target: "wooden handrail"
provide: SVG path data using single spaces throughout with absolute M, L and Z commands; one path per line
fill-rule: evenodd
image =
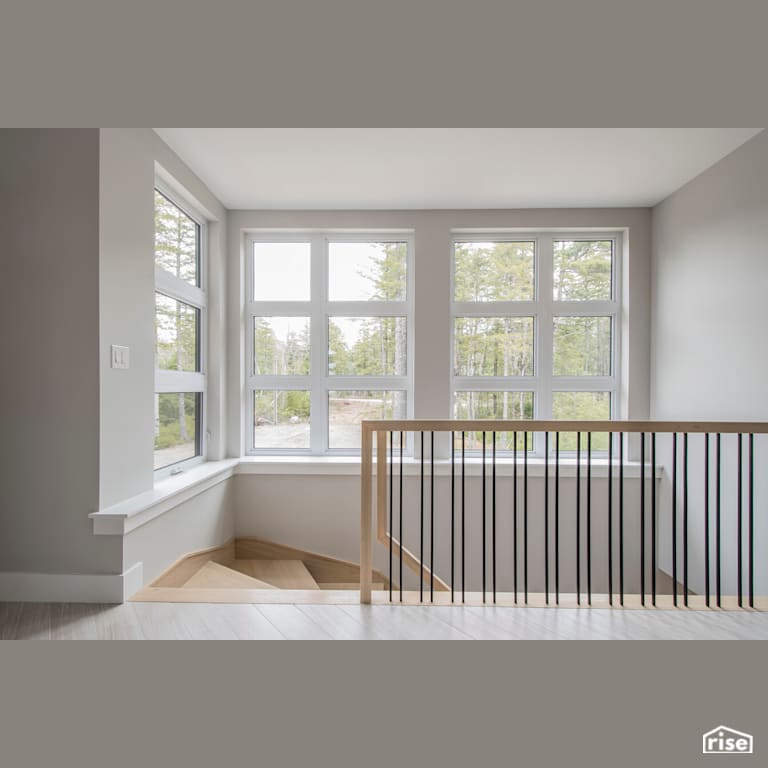
M 394 431 L 456 431 L 475 432 L 484 431 L 511 432 L 574 432 L 679 433 L 768 434 L 768 422 L 719 421 L 715 422 L 691 421 L 611 420 L 430 420 L 401 419 L 397 420 L 365 420 L 361 422 L 363 436 L 367 433 Z
M 376 506 L 376 540 L 401 557 L 401 563 L 417 574 L 423 583 L 428 580 L 435 590 L 443 592 L 452 589 L 397 540 L 387 524 L 387 434 L 394 432 L 445 432 L 602 433 L 651 435 L 655 457 L 655 434 L 683 435 L 683 461 L 687 471 L 688 434 L 717 435 L 716 453 L 717 469 L 717 542 L 718 572 L 717 599 L 720 606 L 719 521 L 720 435 L 739 435 L 738 454 L 738 473 L 742 473 L 742 436 L 749 436 L 747 461 L 749 476 L 747 491 L 743 489 L 743 481 L 739 485 L 738 509 L 739 541 L 742 541 L 742 529 L 746 526 L 750 548 L 748 572 L 750 606 L 753 606 L 752 544 L 753 540 L 753 435 L 768 434 L 768 422 L 734 421 L 576 420 L 518 420 L 384 419 L 361 421 L 361 515 L 360 598 L 362 603 L 371 603 L 372 574 L 373 514 L 374 495 Z M 687 486 L 683 486 L 684 537 L 687 537 Z M 742 547 L 739 547 L 739 606 L 742 606 Z M 687 607 L 687 565 L 684 564 L 685 579 L 682 592 Z M 673 530 L 677 531 L 675 520 L 676 499 L 673 481 Z M 652 525 L 655 526 L 655 494 L 652 490 Z M 376 447 L 376 484 L 373 479 L 374 443 Z M 742 503 L 747 504 L 746 521 L 742 517 Z M 709 465 L 709 443 L 707 439 L 707 469 Z M 673 550 L 673 581 L 676 581 Z M 641 539 L 641 562 L 645 561 Z M 684 549 L 684 563 L 687 563 L 687 549 Z M 645 502 L 641 499 L 641 509 L 645 510 Z M 707 585 L 707 607 L 710 598 Z M 677 606 L 677 591 L 673 605 Z M 485 581 L 482 594 L 485 600 Z M 675 532 L 673 543 L 678 540 Z

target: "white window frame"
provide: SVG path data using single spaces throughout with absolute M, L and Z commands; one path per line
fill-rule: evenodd
M 246 299 L 245 324 L 246 364 L 245 455 L 265 456 L 300 455 L 331 456 L 358 456 L 359 448 L 329 448 L 329 423 L 328 392 L 335 390 L 371 390 L 404 391 L 406 400 L 406 417 L 413 417 L 414 330 L 413 325 L 413 279 L 414 239 L 412 231 L 376 230 L 354 231 L 270 231 L 247 231 L 244 236 Z M 406 317 L 406 374 L 402 376 L 330 376 L 328 369 L 328 319 L 332 316 L 357 317 Z M 402 301 L 330 301 L 328 297 L 329 269 L 329 244 L 339 242 L 366 243 L 403 242 L 407 244 L 406 273 L 406 299 Z M 311 258 L 310 301 L 255 301 L 253 294 L 253 245 L 260 242 L 280 242 L 309 243 Z M 253 393 L 257 390 L 308 390 L 310 394 L 310 445 L 309 449 L 253 448 Z M 310 318 L 310 373 L 306 376 L 278 375 L 254 375 L 253 317 L 293 316 Z
M 453 230 L 451 240 L 450 264 L 451 318 L 451 357 L 450 368 L 451 390 L 451 419 L 455 413 L 457 392 L 491 392 L 508 391 L 533 393 L 533 419 L 552 420 L 553 392 L 608 392 L 610 396 L 610 418 L 615 419 L 620 411 L 621 337 L 621 308 L 623 245 L 621 232 L 600 230 L 554 231 L 505 230 L 483 231 Z M 456 317 L 534 317 L 534 376 L 516 377 L 465 377 L 455 375 L 455 324 Z M 534 297 L 532 301 L 501 301 L 455 302 L 455 248 L 457 244 L 473 242 L 534 242 Z M 562 241 L 612 241 L 611 299 L 605 300 L 554 301 L 553 296 L 553 242 Z M 611 376 L 555 376 L 553 370 L 554 317 L 562 316 L 611 317 Z M 543 457 L 543 440 L 536 440 L 530 455 Z
M 154 294 L 159 293 L 193 307 L 199 311 L 198 341 L 199 357 L 199 372 L 161 370 L 155 367 L 155 394 L 172 393 L 193 393 L 199 395 L 199 433 L 197 437 L 196 456 L 153 470 L 156 481 L 182 472 L 205 461 L 207 457 L 206 376 L 208 351 L 207 346 L 207 298 L 206 294 L 207 278 L 208 220 L 197 208 L 182 197 L 163 180 L 155 177 L 154 189 L 168 200 L 199 226 L 198 258 L 198 279 L 199 285 L 195 286 L 164 270 L 155 263 L 155 279 Z

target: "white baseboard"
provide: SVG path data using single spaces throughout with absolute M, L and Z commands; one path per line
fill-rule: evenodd
M 117 604 L 123 602 L 143 586 L 143 566 L 140 561 L 121 574 L 64 574 L 0 572 L 0 601 L 15 602 L 65 602 Z

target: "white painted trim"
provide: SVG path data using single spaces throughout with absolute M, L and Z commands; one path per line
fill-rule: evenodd
M 157 484 L 154 489 L 89 515 L 93 522 L 93 534 L 98 535 L 124 535 L 142 526 L 161 515 L 235 475 L 300 476 L 360 476 L 360 461 L 358 457 L 341 455 L 311 456 L 285 456 L 252 456 L 215 462 L 207 462 L 179 475 L 175 475 Z M 514 475 L 514 459 L 497 456 L 497 477 L 508 477 Z M 476 456 L 470 456 L 465 461 L 465 475 L 471 477 L 480 476 L 482 472 L 482 460 Z M 545 461 L 529 454 L 528 475 L 532 478 L 544 476 Z M 576 460 L 560 457 L 560 478 L 576 477 Z M 592 458 L 592 478 L 606 478 L 608 474 L 608 463 L 606 459 Z M 420 459 L 406 458 L 403 463 L 405 476 L 417 476 L 420 471 Z M 450 476 L 451 460 L 436 459 L 434 463 L 434 476 Z M 638 479 L 640 475 L 640 462 L 624 462 L 625 479 Z M 655 472 L 656 479 L 663 477 L 663 467 L 657 466 Z M 518 477 L 523 476 L 523 461 L 518 459 Z M 618 479 L 619 464 L 614 460 L 614 479 Z M 549 474 L 554 477 L 554 462 L 549 460 Z M 651 477 L 651 463 L 646 463 L 646 477 Z M 425 458 L 425 472 L 430 472 L 430 461 Z M 490 462 L 486 462 L 486 472 L 490 477 Z
M 273 230 L 242 230 L 244 255 L 245 304 L 244 309 L 245 326 L 243 330 L 246 350 L 245 385 L 245 455 L 268 456 L 278 454 L 296 457 L 354 455 L 354 450 L 329 448 L 328 393 L 334 390 L 375 390 L 405 392 L 405 418 L 413 415 L 414 347 L 414 276 L 415 236 L 413 230 L 393 230 L 369 229 L 358 231 L 317 229 Z M 401 376 L 332 376 L 328 369 L 328 321 L 331 316 L 358 317 L 404 317 L 406 322 L 406 374 Z M 403 242 L 407 243 L 406 296 L 402 301 L 331 301 L 328 297 L 329 263 L 329 248 L 331 242 Z M 257 316 L 301 316 L 310 318 L 310 373 L 306 376 L 253 376 L 253 318 Z M 306 390 L 310 392 L 311 426 L 309 447 L 300 449 L 253 448 L 253 394 L 254 390 Z M 271 241 L 309 244 L 310 250 L 310 298 L 305 301 L 281 301 L 255 300 L 253 294 L 253 244 Z
M 357 457 L 333 457 L 262 457 L 250 456 L 242 458 L 234 470 L 233 475 L 301 475 L 360 476 L 360 462 Z M 510 477 L 514 475 L 514 459 L 497 457 L 496 466 L 497 477 Z M 529 478 L 544 477 L 546 463 L 540 458 L 532 458 L 529 452 L 528 469 Z M 608 463 L 606 459 L 593 458 L 591 462 L 592 478 L 608 478 Z M 465 476 L 478 477 L 482 475 L 482 459 L 473 457 L 465 460 Z M 420 459 L 408 457 L 403 460 L 403 472 L 405 476 L 419 476 L 421 469 Z M 576 460 L 560 458 L 560 478 L 576 477 Z M 639 479 L 641 474 L 639 462 L 624 461 L 624 479 Z M 434 459 L 434 476 L 450 476 L 451 462 L 445 459 Z M 523 460 L 518 459 L 518 476 L 522 478 L 524 469 Z M 618 482 L 619 463 L 614 461 L 613 477 Z M 551 478 L 555 475 L 554 462 L 550 460 L 548 469 Z M 431 471 L 429 458 L 425 457 L 425 475 Z M 663 477 L 663 467 L 656 466 L 656 478 Z M 491 463 L 486 461 L 486 476 L 491 477 Z M 651 477 L 651 463 L 646 463 L 646 477 Z M 582 460 L 582 477 L 586 476 L 585 464 Z M 399 473 L 399 463 L 395 461 L 395 473 Z M 460 476 L 457 464 L 456 478 Z
M 554 392 L 608 392 L 611 399 L 610 418 L 618 419 L 625 409 L 620 399 L 621 393 L 622 353 L 621 338 L 625 330 L 622 311 L 622 292 L 626 238 L 623 230 L 585 229 L 516 229 L 510 230 L 491 229 L 485 230 L 452 229 L 450 261 L 450 287 L 451 309 L 450 332 L 451 359 L 450 378 L 452 416 L 456 405 L 455 392 L 509 391 L 533 393 L 534 418 L 551 419 Z M 534 299 L 529 301 L 471 302 L 455 301 L 455 249 L 457 244 L 479 241 L 512 242 L 534 242 Z M 458 376 L 455 372 L 455 320 L 460 317 L 534 317 L 534 376 L 486 377 Z M 552 295 L 554 241 L 563 239 L 584 240 L 610 240 L 612 244 L 611 300 L 555 301 Z M 553 370 L 554 318 L 561 316 L 605 316 L 611 318 L 611 372 L 609 376 L 595 377 L 573 377 L 555 376 Z M 540 438 L 534 437 L 534 445 L 529 457 L 542 458 L 544 445 Z
M 122 574 L 65 574 L 0 572 L 0 601 L 19 602 L 66 602 L 118 604 L 123 602 L 143 586 L 143 564 L 139 561 Z
M 93 521 L 94 535 L 124 535 L 147 523 L 171 509 L 193 498 L 204 491 L 231 477 L 238 460 L 230 459 L 216 462 L 207 462 L 157 483 L 155 487 L 151 490 L 89 515 Z

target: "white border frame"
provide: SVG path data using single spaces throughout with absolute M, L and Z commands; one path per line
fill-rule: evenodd
M 184 471 L 207 460 L 207 397 L 206 376 L 208 353 L 207 285 L 208 281 L 208 218 L 160 177 L 155 175 L 154 188 L 199 226 L 198 258 L 198 269 L 199 285 L 194 286 L 178 278 L 155 265 L 155 280 L 154 291 L 180 301 L 199 310 L 198 346 L 199 352 L 199 372 L 166 371 L 155 368 L 155 394 L 173 392 L 200 394 L 199 434 L 198 439 L 199 453 L 193 457 L 169 464 L 154 471 L 155 482 Z
M 622 232 L 601 230 L 511 230 L 452 230 L 450 245 L 450 385 L 451 419 L 455 412 L 455 392 L 495 392 L 504 390 L 533 393 L 534 419 L 552 419 L 553 392 L 608 392 L 610 396 L 610 418 L 615 419 L 621 410 L 619 399 L 621 391 L 622 283 L 624 253 Z M 472 317 L 534 317 L 534 375 L 530 377 L 464 377 L 455 375 L 455 318 Z M 455 245 L 473 242 L 534 242 L 534 301 L 476 302 L 455 302 Z M 553 296 L 553 244 L 555 240 L 585 241 L 600 240 L 612 242 L 611 300 L 606 301 L 554 301 Z M 554 316 L 611 317 L 611 375 L 606 377 L 560 377 L 553 374 Z M 535 441 L 529 456 L 543 457 L 543 447 Z
M 358 389 L 406 392 L 406 419 L 413 416 L 414 318 L 414 235 L 412 230 L 271 230 L 252 230 L 244 233 L 245 325 L 245 455 L 260 456 L 341 456 L 358 455 L 359 449 L 333 449 L 328 446 L 329 432 L 328 392 L 335 389 L 353 390 Z M 328 319 L 332 316 L 359 317 L 406 317 L 406 374 L 402 376 L 331 376 L 328 371 Z M 370 301 L 330 301 L 328 297 L 329 263 L 329 246 L 330 242 L 405 242 L 407 246 L 406 267 L 406 300 L 396 302 Z M 310 317 L 310 374 L 306 376 L 253 376 L 253 321 L 254 316 Z M 253 391 L 258 389 L 287 390 L 308 390 L 310 394 L 310 448 L 302 449 L 254 448 L 252 443 L 253 427 Z M 253 244 L 260 242 L 281 242 L 310 243 L 310 301 L 255 301 L 253 297 Z

